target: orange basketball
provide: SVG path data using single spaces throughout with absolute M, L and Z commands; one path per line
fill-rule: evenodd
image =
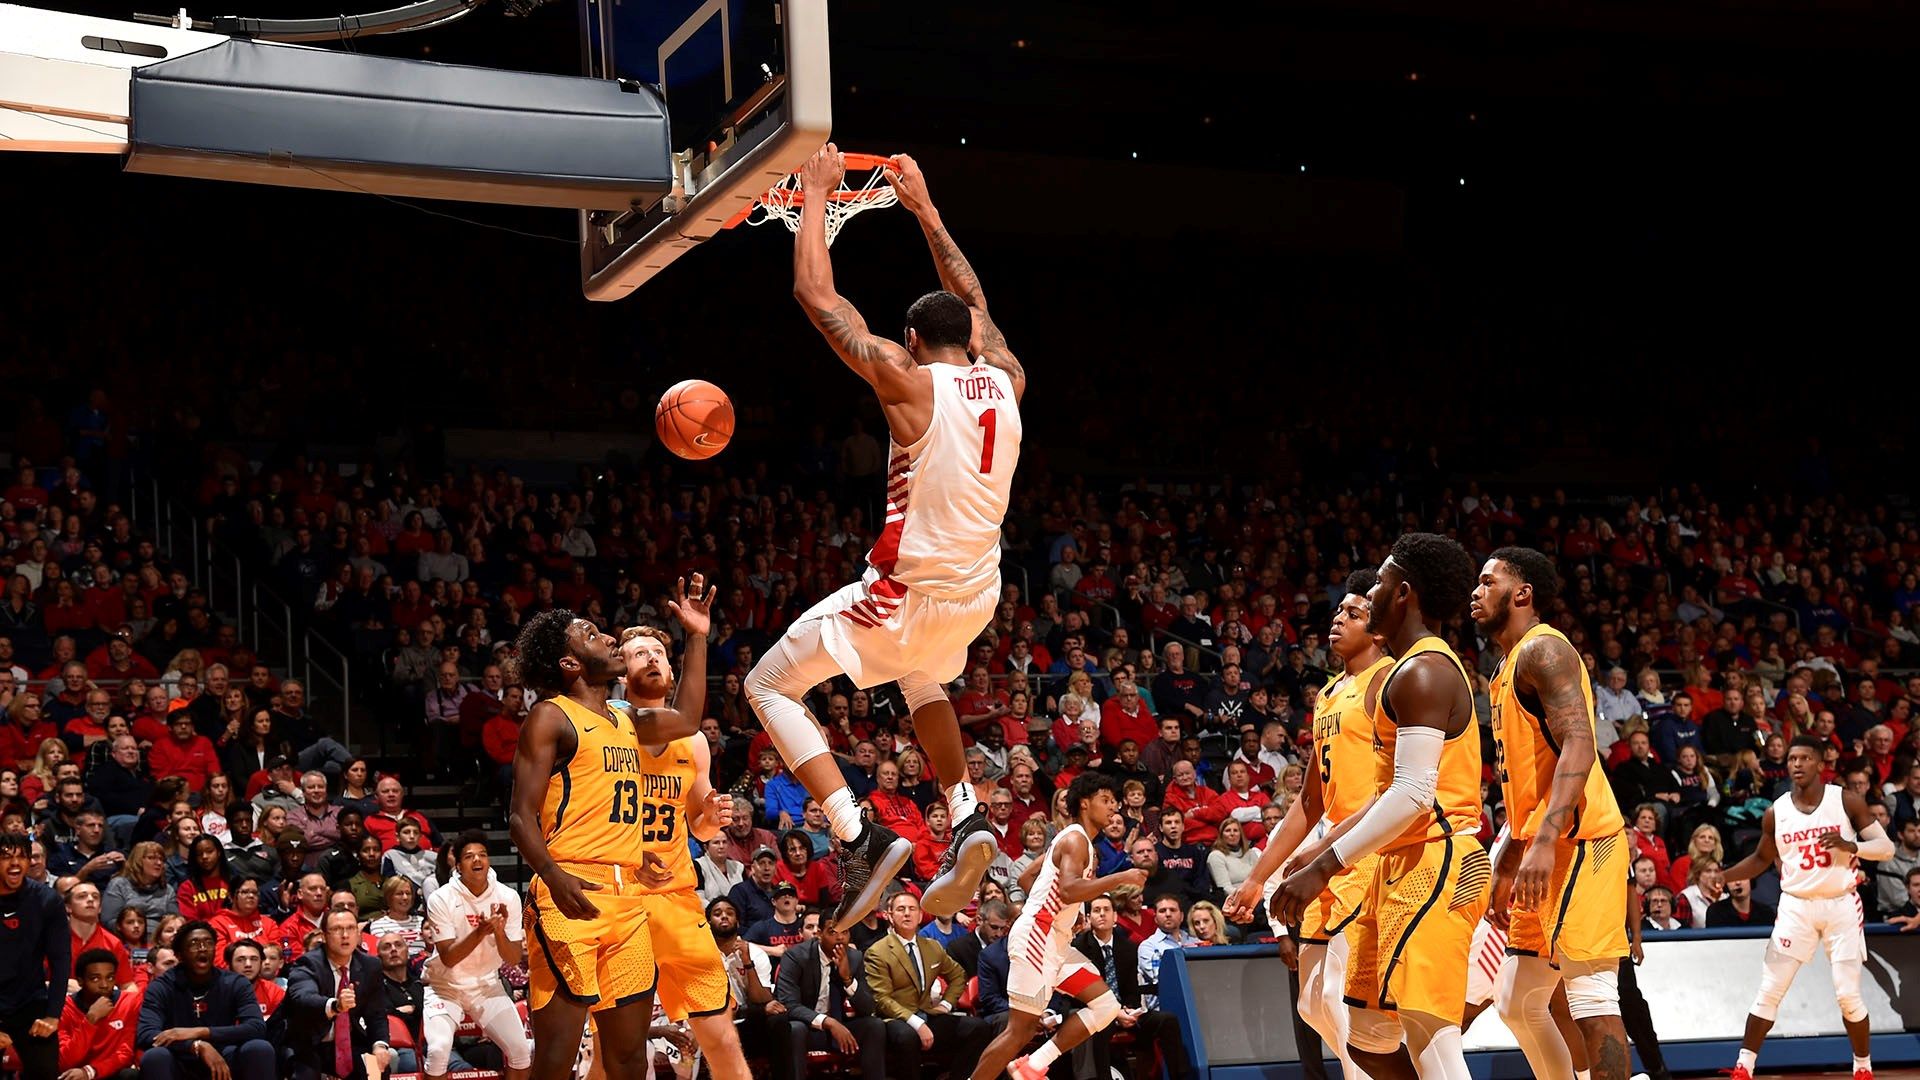
M 733 407 L 726 393 L 710 382 L 690 378 L 671 387 L 662 396 L 656 410 L 656 432 L 661 444 L 678 456 L 692 460 L 704 459 L 719 453 L 730 442 L 735 423 Z

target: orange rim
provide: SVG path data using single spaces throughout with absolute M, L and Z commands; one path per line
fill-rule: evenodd
M 806 194 L 796 186 L 790 190 L 777 187 L 758 197 L 730 218 L 722 227 L 730 229 L 744 222 L 754 208 L 768 202 L 774 202 L 784 207 L 796 207 L 804 204 Z M 893 157 L 866 153 L 848 152 L 843 155 L 847 171 L 888 169 L 892 166 Z M 830 201 L 840 203 L 861 202 L 866 196 L 858 190 L 838 190 L 827 194 Z

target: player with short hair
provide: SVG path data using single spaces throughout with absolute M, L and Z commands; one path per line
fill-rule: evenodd
M 1488 919 L 1509 929 L 1508 956 L 1502 966 L 1497 999 L 1502 1016 L 1539 1078 L 1573 1080 L 1577 1068 L 1550 1008 L 1561 983 L 1599 1080 L 1626 1080 L 1632 1070 L 1620 1005 L 1617 968 L 1630 949 L 1622 918 L 1631 846 L 1625 835 L 1625 823 L 1597 754 L 1595 698 L 1590 678 L 1576 648 L 1543 617 L 1558 592 L 1559 578 L 1550 558 L 1528 547 L 1502 547 L 1482 565 L 1469 610 L 1479 629 L 1504 655 L 1490 683 L 1496 773 L 1509 814 L 1510 839 L 1497 862 Z
M 1396 660 L 1381 691 L 1374 719 L 1377 795 L 1367 807 L 1294 856 L 1295 871 L 1283 881 L 1273 903 L 1280 921 L 1294 924 L 1340 870 L 1377 851 L 1381 856 L 1360 915 L 1348 929 L 1351 950 L 1345 995 L 1350 1008 L 1349 1051 L 1370 1076 L 1395 1080 L 1468 1080 L 1460 1034 L 1471 938 L 1486 905 L 1492 870 L 1476 836 L 1481 824 L 1479 736 L 1469 672 L 1440 636 L 1437 628 L 1463 612 L 1476 575 L 1472 559 L 1457 542 L 1437 534 L 1407 533 L 1396 540 L 1369 595 L 1369 633 L 1381 635 Z
M 1793 738 L 1786 758 L 1791 787 L 1764 812 L 1757 850 L 1723 872 L 1726 882 L 1749 880 L 1771 865 L 1779 867 L 1781 890 L 1773 931 L 1766 950 L 1762 977 L 1732 1073 L 1733 1080 L 1751 1080 L 1759 1049 L 1800 966 L 1812 957 L 1816 944 L 1824 948 L 1853 1055 L 1854 1080 L 1872 1080 L 1870 1020 L 1859 987 L 1866 957 L 1863 907 L 1858 891 L 1858 861 L 1883 861 L 1895 853 L 1894 845 L 1861 796 L 1820 780 L 1825 743 L 1809 734 Z
M 529 999 L 534 1029 L 534 1073 L 543 1077 L 566 1075 L 577 1060 L 588 1010 L 594 1009 L 609 1076 L 638 1077 L 646 1064 L 650 1011 L 632 1007 L 653 986 L 655 970 L 641 902 L 640 744 L 654 745 L 696 733 L 699 719 L 670 708 L 617 710 L 608 703 L 610 685 L 623 671 L 613 639 L 570 611 L 555 608 L 530 617 L 516 640 L 519 681 L 541 696 L 521 727 L 510 815 L 510 835 L 523 861 L 539 876 L 527 893 L 531 932 Z
M 1312 715 L 1313 748 L 1302 789 L 1266 846 L 1250 877 L 1226 900 L 1225 913 L 1237 921 L 1248 921 L 1266 905 L 1266 885 L 1311 832 L 1321 837 L 1367 805 L 1376 792 L 1373 714 L 1393 661 L 1377 638 L 1366 631 L 1370 610 L 1367 595 L 1379 577 L 1367 567 L 1348 575 L 1343 599 L 1335 609 L 1328 635 L 1328 650 L 1342 662 L 1342 671 L 1320 694 Z M 1343 1076 L 1359 1073 L 1347 1050 L 1348 1009 L 1343 999 L 1348 944 L 1344 930 L 1360 913 L 1378 856 L 1370 855 L 1337 873 L 1324 893 L 1306 908 L 1298 930 L 1299 1008 L 1301 1017 L 1331 1046 L 1341 1062 Z
M 750 1075 L 736 1030 L 729 979 L 713 935 L 703 927 L 707 920 L 687 839 L 709 842 L 732 820 L 732 795 L 713 789 L 710 778 L 710 746 L 702 733 L 656 745 L 640 745 L 642 776 L 641 842 L 648 861 L 642 873 L 641 900 L 658 974 L 654 993 L 670 1023 L 686 1021 L 716 1080 L 745 1080 Z M 707 638 L 714 590 L 695 572 L 690 593 L 685 581 L 678 583 L 679 598 L 669 606 L 686 631 L 683 670 L 677 682 L 671 667 L 668 634 L 654 627 L 630 627 L 621 633 L 619 654 L 625 665 L 625 696 L 635 707 L 660 709 L 670 702 L 686 715 L 703 716 L 706 687 Z
M 795 249 L 795 296 L 843 361 L 874 389 L 889 429 L 885 519 L 862 578 L 824 599 L 801 615 L 748 673 L 745 692 L 792 773 L 821 804 L 840 847 L 842 898 L 832 922 L 848 928 L 868 914 L 913 854 L 913 842 L 864 819 L 820 729 L 801 702 L 813 686 L 843 673 L 860 689 L 897 679 L 938 780 L 945 788 L 954 838 L 922 902 L 933 917 L 950 917 L 970 901 L 999 847 L 967 774 L 958 717 L 943 687 L 963 670 L 972 643 L 990 621 L 1001 593 L 1000 542 L 1023 430 L 1019 404 L 1025 389 L 1025 372 L 991 317 L 976 274 L 939 221 L 917 164 L 902 155 L 888 174 L 901 203 L 917 216 L 928 238 L 944 289 L 921 296 L 907 311 L 904 345 L 873 334 L 856 308 L 836 291 L 824 230 L 825 202 L 845 172 L 844 158 L 830 142 L 798 171 L 805 198 Z
M 435 951 L 426 964 L 421 1014 L 425 1049 L 422 1074 L 435 1078 L 447 1076 L 455 1032 L 463 1016 L 474 1020 L 504 1056 L 506 1080 L 526 1080 L 534 1053 L 514 1003 L 498 975 L 501 966 L 519 963 L 523 954 L 522 905 L 517 891 L 505 885 L 492 873 L 485 834 L 472 828 L 457 835 L 451 844 L 457 873 L 454 879 L 428 896 L 425 921 L 434 929 Z
M 1052 1063 L 1117 1018 L 1123 1008 L 1094 963 L 1071 944 L 1083 904 L 1120 886 L 1142 887 L 1147 873 L 1134 867 L 1096 879 L 1092 841 L 1120 812 L 1116 781 L 1100 773 L 1086 772 L 1076 777 L 1066 791 L 1066 808 L 1074 821 L 1057 834 L 1042 857 L 1031 862 L 1018 883 L 1028 898 L 1006 939 L 1009 961 L 1006 989 L 1010 1008 L 1007 1024 L 986 1049 L 971 1073 L 972 1080 L 994 1080 L 1004 1069 L 1015 1080 L 1044 1080 Z M 1011 1060 L 1030 1042 L 1056 991 L 1074 997 L 1085 1006 L 1068 1017 L 1052 1038 L 1030 1055 Z

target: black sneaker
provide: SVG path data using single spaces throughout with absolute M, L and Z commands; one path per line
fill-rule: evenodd
M 840 882 L 843 899 L 833 916 L 833 926 L 850 929 L 874 909 L 887 885 L 896 879 L 913 854 L 913 843 L 880 825 L 869 822 L 855 842 L 840 844 L 838 860 Z
M 999 846 L 983 805 L 977 807 L 956 829 L 939 871 L 922 897 L 923 910 L 935 917 L 950 917 L 964 908 L 975 896 L 987 868 L 999 853 Z

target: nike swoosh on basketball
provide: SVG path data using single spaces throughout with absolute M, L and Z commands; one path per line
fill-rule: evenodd
M 712 436 L 710 432 L 702 431 L 695 436 L 692 441 L 696 446 L 707 447 L 715 445 L 711 440 Z

